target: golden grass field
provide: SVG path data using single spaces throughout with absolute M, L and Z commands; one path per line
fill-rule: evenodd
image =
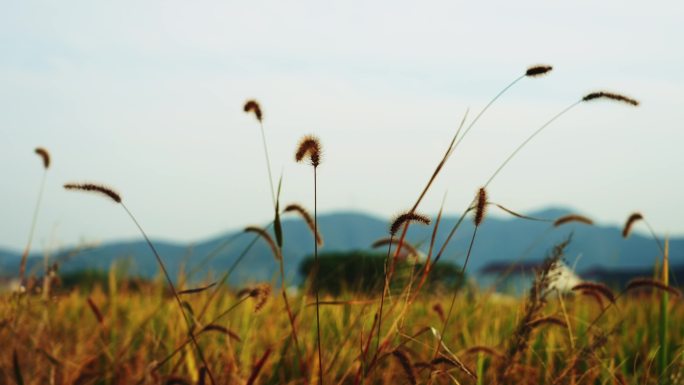
M 77 384 L 198 383 L 200 365 L 190 344 L 185 345 L 187 333 L 179 312 L 161 281 L 138 292 L 129 291 L 112 278 L 108 292 L 98 287 L 90 293 L 71 292 L 46 301 L 38 297 L 4 298 L 0 307 L 2 349 L 0 383 L 11 384 L 15 382 L 11 352 L 15 351 L 25 384 Z M 569 320 L 569 328 L 550 323 L 535 328 L 530 335 L 529 346 L 515 361 L 514 383 L 553 383 L 579 354 L 605 332 L 606 342 L 579 359 L 576 371 L 561 383 L 592 384 L 652 384 L 665 383 L 658 373 L 659 326 L 660 295 L 642 294 L 623 298 L 589 331 L 588 326 L 601 310 L 599 303 L 591 296 L 560 297 L 551 294 L 541 313 Z M 468 368 L 478 376 L 477 380 L 451 364 L 427 365 L 433 359 L 438 340 L 429 328 L 441 329 L 442 321 L 436 307 L 447 308 L 451 298 L 447 293 L 422 295 L 410 306 L 403 310 L 402 299 L 395 296 L 383 330 L 382 354 L 360 382 L 371 384 L 396 384 L 411 383 L 406 371 L 392 351 L 399 349 L 408 357 L 416 383 L 436 383 L 490 384 L 496 382 L 497 366 L 524 312 L 524 300 L 475 292 L 458 296 L 450 327 L 446 332 L 443 343 Z M 310 299 L 300 296 L 289 298 L 296 316 L 300 355 L 294 348 L 287 314 L 280 296 L 274 292 L 259 310 L 255 310 L 258 298 L 239 299 L 234 292 L 222 289 L 201 319 L 198 312 L 209 297 L 208 292 L 184 296 L 194 309 L 198 330 L 211 324 L 221 327 L 198 334 L 198 341 L 219 384 L 239 384 L 250 383 L 269 384 L 294 384 L 317 383 L 315 310 Z M 367 303 L 321 305 L 321 329 L 326 384 L 353 384 L 361 368 L 359 356 L 372 325 L 378 301 Z M 669 374 L 672 383 L 679 381 L 684 370 L 684 310 L 670 302 L 671 322 L 666 331 L 672 352 Z M 162 365 L 156 366 L 181 346 L 181 350 Z M 257 374 L 257 364 L 266 353 L 266 358 Z M 487 347 L 494 351 L 478 352 L 477 347 Z M 210 324 L 221 313 L 232 308 L 227 314 Z M 88 306 L 89 298 L 96 308 Z
M 305 136 L 294 153 L 296 161 L 312 168 L 313 214 L 301 206 L 280 208 L 280 186 L 272 176 L 260 104 L 250 99 L 243 108 L 257 119 L 261 131 L 275 217 L 268 228 L 249 227 L 244 230 L 268 244 L 280 268 L 278 280 L 240 289 L 223 285 L 229 272 L 215 285 L 177 287 L 159 254 L 118 191 L 94 183 L 66 183 L 65 189 L 95 193 L 121 206 L 146 240 L 161 269 L 157 281 L 134 285 L 111 269 L 108 283 L 88 289 L 46 291 L 51 285 L 31 285 L 25 269 L 32 238 L 24 251 L 19 273 L 22 289 L 0 294 L 0 384 L 420 384 L 684 384 L 684 314 L 678 289 L 669 286 L 668 244 L 657 237 L 642 214 L 632 213 L 625 224 L 622 236 L 627 237 L 636 222 L 647 225 L 660 251 L 653 276 L 632 281 L 624 288 L 610 288 L 598 282 L 584 282 L 563 293 L 553 288 L 568 240 L 556 246 L 537 269 L 529 292 L 524 297 L 508 297 L 472 285 L 463 290 L 428 290 L 431 270 L 463 220 L 473 220 L 475 226 L 460 274 L 465 273 L 473 244 L 490 204 L 486 188 L 512 158 L 539 133 L 564 114 L 582 104 L 604 99 L 636 108 L 637 100 L 612 92 L 598 90 L 573 101 L 536 130 L 518 146 L 480 188 L 442 245 L 434 243 L 442 212 L 433 218 L 418 213 L 419 205 L 451 155 L 489 106 L 513 85 L 525 78 L 536 78 L 551 71 L 552 66 L 531 66 L 493 98 L 468 124 L 466 115 L 413 207 L 398 216 L 388 227 L 389 245 L 384 263 L 384 277 L 375 282 L 377 293 L 347 292 L 333 298 L 320 291 L 317 274 L 319 234 L 317 224 L 317 169 L 323 161 L 320 140 L 314 136 Z M 314 248 L 314 270 L 299 293 L 289 292 L 284 281 L 280 214 L 284 211 L 296 211 L 311 229 Z M 431 226 L 433 235 L 424 261 L 399 286 L 394 273 L 409 225 Z M 573 221 L 592 226 L 592 220 L 576 214 L 546 221 L 557 227 Z M 46 149 L 37 149 L 47 173 L 51 158 Z M 511 215 L 528 220 L 545 220 L 526 217 L 497 204 Z M 39 199 L 33 224 L 39 215 Z M 48 278 L 57 273 L 48 269 Z

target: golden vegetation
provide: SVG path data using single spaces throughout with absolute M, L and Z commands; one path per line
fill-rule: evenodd
M 524 78 L 537 78 L 552 71 L 551 65 L 532 66 L 505 87 L 466 125 L 467 113 L 411 210 L 396 217 L 389 225 L 389 238 L 380 239 L 374 246 L 388 246 L 383 279 L 373 283 L 381 294 L 347 292 L 336 298 L 321 298 L 318 273 L 318 246 L 323 245 L 317 219 L 317 169 L 321 161 L 321 145 L 317 136 L 304 136 L 295 151 L 295 160 L 313 165 L 313 217 L 302 205 L 290 204 L 282 212 L 296 212 L 312 232 L 315 266 L 299 293 L 291 293 L 286 286 L 282 253 L 283 237 L 280 220 L 280 184 L 274 189 L 261 107 L 255 100 L 248 100 L 242 108 L 259 121 L 275 218 L 266 228 L 249 227 L 244 230 L 260 239 L 268 244 L 280 269 L 280 291 L 276 296 L 269 283 L 260 283 L 238 290 L 224 284 L 247 251 L 243 252 L 219 281 L 186 288 L 183 274 L 172 280 L 160 255 L 116 191 L 96 183 L 65 183 L 64 189 L 99 193 L 122 206 L 147 242 L 161 269 L 159 279 L 133 286 L 129 280 L 118 278 L 113 266 L 106 284 L 35 297 L 24 276 L 38 205 L 19 273 L 23 290 L 0 294 L 0 338 L 4 343 L 0 360 L 0 383 L 35 384 L 376 384 L 659 384 L 684 382 L 684 332 L 681 328 L 684 312 L 679 304 L 680 291 L 668 284 L 668 242 L 663 246 L 642 214 L 631 214 L 622 233 L 626 239 L 637 221 L 645 222 L 663 257 L 662 279 L 638 278 L 628 283 L 618 294 L 600 282 L 582 282 L 563 294 L 554 286 L 569 238 L 555 247 L 536 271 L 531 287 L 524 298 L 505 297 L 488 290 L 468 286 L 463 292 L 429 292 L 421 289 L 464 219 L 472 210 L 475 225 L 461 270 L 464 274 L 487 208 L 491 204 L 520 219 L 548 222 L 551 229 L 570 223 L 594 224 L 589 218 L 575 214 L 553 219 L 527 217 L 488 200 L 490 183 L 521 149 L 553 122 L 583 102 L 604 98 L 637 107 L 639 101 L 616 93 L 604 91 L 590 93 L 561 110 L 524 140 L 501 164 L 479 190 L 438 248 L 436 236 L 443 210 L 434 221 L 416 210 L 456 148 L 486 110 L 505 92 Z M 401 248 L 417 255 L 418 251 L 404 240 L 412 222 L 432 227 L 432 235 L 423 268 L 411 270 L 406 286 L 390 285 Z M 50 154 L 43 148 L 36 149 L 46 171 L 50 165 Z M 312 305 L 309 293 L 316 295 Z

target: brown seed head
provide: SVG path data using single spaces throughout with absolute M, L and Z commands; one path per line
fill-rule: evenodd
M 255 298 L 255 312 L 260 311 L 265 305 L 269 298 L 271 294 L 271 289 L 270 285 L 266 284 L 261 284 L 254 288 L 250 294 L 251 298 Z
M 436 312 L 442 322 L 446 321 L 445 320 L 445 315 L 444 310 L 441 304 L 439 303 L 437 303 L 433 305 L 432 310 Z
M 101 324 L 104 322 L 104 318 L 99 308 L 95 303 L 90 297 L 87 297 L 87 302 L 91 310 L 99 323 Z
M 590 219 L 586 217 L 579 215 L 575 214 L 571 214 L 569 215 L 563 216 L 559 218 L 554 221 L 554 227 L 558 227 L 565 224 L 573 222 L 577 222 L 582 223 L 589 225 L 593 225 L 593 221 Z
M 282 260 L 282 256 L 280 250 L 276 245 L 274 241 L 270 235 L 264 230 L 258 227 L 254 226 L 249 226 L 244 229 L 244 232 L 250 232 L 255 233 L 263 239 L 269 246 L 276 261 Z
M 620 102 L 626 103 L 633 106 L 638 106 L 639 102 L 632 98 L 619 94 L 611 92 L 603 91 L 596 91 L 598 92 L 593 92 L 586 95 L 582 98 L 582 101 L 592 101 L 592 100 L 604 98 Z
M 502 358 L 503 354 L 490 347 L 486 346 L 478 345 L 477 346 L 473 346 L 467 349 L 464 353 L 468 355 L 471 354 L 483 353 L 491 356 L 497 358 Z
M 623 228 L 622 234 L 623 238 L 627 238 L 630 235 L 632 227 L 633 227 L 634 223 L 638 221 L 643 219 L 643 215 L 637 212 L 631 214 L 627 220 L 624 227 Z
M 467 367 L 455 357 L 453 359 L 448 357 L 441 356 L 434 359 L 429 363 L 434 366 L 443 365 L 457 368 L 473 379 L 477 379 L 477 375 L 473 371 Z
M 397 360 L 402 367 L 405 373 L 407 379 L 410 384 L 415 385 L 417 384 L 416 376 L 413 367 L 410 357 L 402 350 L 395 350 L 391 353 Z
M 286 206 L 283 212 L 295 212 L 299 214 L 305 222 L 310 230 L 314 236 L 318 245 L 321 246 L 323 245 L 323 239 L 320 233 L 316 227 L 314 222 L 311 216 L 307 210 L 302 206 L 298 204 L 291 204 Z
M 676 288 L 669 286 L 662 282 L 654 279 L 648 278 L 635 278 L 628 283 L 625 291 L 631 291 L 636 289 L 645 288 L 652 288 L 657 290 L 666 291 L 675 296 L 679 297 L 682 294 Z
M 594 291 L 588 290 L 582 290 L 581 293 L 582 295 L 593 298 L 596 303 L 597 303 L 602 310 L 604 306 L 603 301 L 601 295 Z
M 525 74 L 525 76 L 530 77 L 536 77 L 544 75 L 551 71 L 553 67 L 549 65 L 537 65 L 528 68 Z
M 259 103 L 255 100 L 248 100 L 244 105 L 244 110 L 247 114 L 248 113 L 252 112 L 260 123 L 262 120 L 262 112 Z
M 297 162 L 301 162 L 308 157 L 310 163 L 313 167 L 317 167 L 320 163 L 321 159 L 321 145 L 319 139 L 315 136 L 311 135 L 307 135 L 301 139 L 299 144 L 295 155 L 295 159 Z
M 106 195 L 116 203 L 121 203 L 122 200 L 119 194 L 113 190 L 107 187 L 101 185 L 89 183 L 66 183 L 63 187 L 68 190 L 78 190 L 82 191 L 95 192 Z
M 371 248 L 376 248 L 386 246 L 391 243 L 394 247 L 400 242 L 396 239 L 392 239 L 391 237 L 386 237 L 377 240 L 371 244 Z M 413 255 L 417 256 L 419 253 L 415 247 L 405 240 L 402 243 L 402 249 L 405 249 L 407 255 Z
M 607 299 L 612 303 L 615 303 L 616 297 L 612 290 L 605 285 L 601 283 L 591 282 L 583 282 L 572 287 L 571 291 L 591 292 L 595 293 Z
M 201 329 L 200 333 L 211 332 L 218 332 L 228 336 L 238 342 L 242 341 L 238 334 L 231 330 L 227 328 L 217 324 L 210 324 L 205 326 L 205 327 Z
M 484 187 L 481 187 L 478 192 L 476 211 L 474 219 L 475 226 L 479 226 L 482 222 L 484 218 L 487 204 L 487 195 L 486 191 Z
M 37 154 L 42 158 L 43 164 L 45 169 L 48 169 L 50 165 L 50 158 L 51 160 L 49 153 L 45 148 L 41 147 L 38 147 L 34 150 L 36 154 Z
M 253 298 L 255 302 L 255 313 L 262 309 L 271 293 L 271 289 L 270 285 L 266 284 L 260 284 L 252 287 L 247 287 L 240 290 L 237 294 L 237 298 L 247 298 L 245 297 Z
M 410 222 L 418 222 L 425 225 L 430 225 L 430 218 L 424 215 L 416 213 L 411 212 L 407 212 L 397 216 L 393 221 L 390 227 L 390 235 L 395 236 L 403 224 Z
M 555 325 L 567 328 L 566 322 L 562 319 L 558 317 L 554 316 L 548 316 L 544 317 L 541 317 L 533 320 L 527 323 L 527 326 L 533 328 L 539 327 L 543 325 Z

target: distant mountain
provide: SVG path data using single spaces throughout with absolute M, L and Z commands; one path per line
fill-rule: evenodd
M 485 265 L 495 262 L 505 263 L 539 261 L 553 245 L 573 233 L 573 240 L 567 250 L 567 261 L 570 266 L 576 266 L 576 271 L 600 271 L 644 270 L 652 268 L 659 254 L 655 242 L 650 238 L 635 232 L 626 240 L 621 237 L 621 228 L 570 224 L 555 228 L 548 223 L 488 216 L 479 230 L 470 260 L 468 270 L 471 275 L 477 275 Z M 186 273 L 197 267 L 207 255 L 216 254 L 196 273 L 195 278 L 204 278 L 208 274 L 216 278 L 224 273 L 253 240 L 255 236 L 237 231 L 215 238 L 192 244 L 185 244 L 153 241 L 174 277 L 182 268 Z M 88 269 L 107 269 L 115 262 L 130 274 L 150 277 L 159 273 L 156 261 L 144 241 L 140 240 L 109 243 L 96 248 L 82 251 L 64 250 L 52 258 L 61 260 L 60 267 L 61 272 Z M 322 251 L 344 251 L 369 248 L 376 239 L 388 236 L 388 220 L 353 212 L 339 212 L 319 216 L 319 225 L 325 241 Z M 297 269 L 301 260 L 313 252 L 312 237 L 306 225 L 299 219 L 285 219 L 283 223 L 285 270 L 289 279 L 299 280 Z M 230 278 L 232 283 L 270 279 L 276 275 L 277 267 L 268 247 L 259 239 L 245 256 Z M 457 231 L 443 256 L 444 260 L 462 263 L 474 227 L 469 217 Z M 0 276 L 13 276 L 17 274 L 20 257 L 18 252 L 0 249 Z M 425 251 L 428 246 L 432 228 L 414 224 L 407 235 L 410 242 Z M 684 265 L 684 238 L 671 238 L 670 243 L 670 265 Z M 440 247 L 458 218 L 445 216 L 439 228 L 436 244 Z M 570 212 L 565 209 L 554 208 L 527 214 L 534 217 L 554 219 Z M 42 256 L 32 255 L 29 259 L 29 268 L 42 269 Z

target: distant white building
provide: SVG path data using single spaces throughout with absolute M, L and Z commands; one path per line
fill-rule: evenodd
M 521 262 L 515 263 L 497 262 L 486 266 L 480 271 L 482 278 L 480 282 L 481 286 L 495 285 L 498 291 L 511 294 L 524 295 L 529 289 L 535 277 L 534 270 L 539 266 L 540 262 Z M 566 293 L 571 292 L 572 287 L 582 282 L 581 278 L 567 265 L 560 260 L 552 273 L 555 277 L 549 288 L 551 290 L 555 289 L 562 293 Z
M 563 293 L 571 291 L 572 287 L 582 282 L 581 278 L 574 272 L 571 268 L 561 261 L 559 261 L 554 270 L 554 273 L 558 275 L 556 279 L 552 282 L 549 289 L 555 289 Z

